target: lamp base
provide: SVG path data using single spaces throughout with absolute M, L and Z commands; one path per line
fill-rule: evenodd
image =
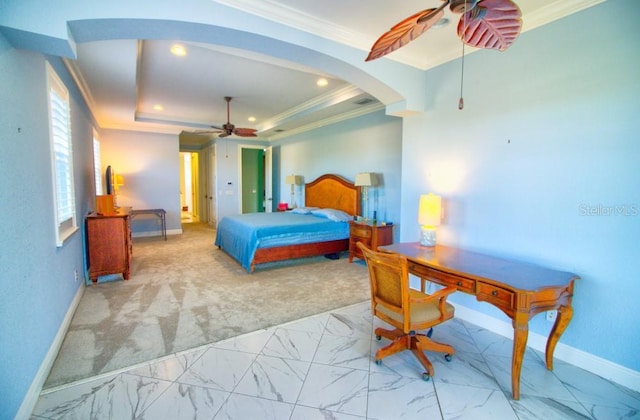
M 436 228 L 431 226 L 422 226 L 421 231 L 420 244 L 423 246 L 427 246 L 432 247 L 436 245 Z

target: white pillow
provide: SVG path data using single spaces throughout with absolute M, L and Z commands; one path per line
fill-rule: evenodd
M 308 214 L 312 213 L 312 211 L 320 209 L 317 207 L 298 207 L 293 209 L 292 208 L 291 212 L 297 214 Z
M 325 217 L 331 220 L 340 222 L 344 221 L 345 222 L 353 219 L 353 217 L 343 211 L 335 209 L 326 208 L 322 209 L 313 210 L 311 213 L 316 216 Z

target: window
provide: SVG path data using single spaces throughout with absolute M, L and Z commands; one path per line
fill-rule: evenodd
M 94 177 L 95 181 L 96 195 L 103 195 L 102 169 L 101 166 L 100 143 L 97 137 L 97 134 L 94 130 L 93 135 L 94 167 Z
M 56 244 L 60 248 L 66 239 L 72 235 L 77 229 L 76 218 L 74 184 L 73 179 L 73 161 L 70 122 L 70 104 L 68 91 L 51 66 L 47 63 L 49 103 L 50 135 L 52 158 Z

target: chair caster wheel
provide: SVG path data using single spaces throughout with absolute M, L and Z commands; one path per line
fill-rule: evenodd
M 375 363 L 378 365 L 381 365 L 382 364 L 382 360 L 381 359 L 377 359 L 376 361 L 375 359 Z
M 430 338 L 431 338 L 431 337 L 433 333 L 433 328 L 430 328 L 428 332 L 426 334 L 427 337 Z
M 430 379 L 430 374 L 429 376 L 428 372 L 424 372 L 423 371 L 422 376 L 423 381 L 429 381 Z
M 382 337 L 380 335 L 376 335 L 376 340 L 380 341 Z
M 451 362 L 452 358 L 452 355 L 450 354 L 445 354 L 444 357 L 447 362 Z

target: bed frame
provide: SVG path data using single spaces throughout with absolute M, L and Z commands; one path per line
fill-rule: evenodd
M 351 215 L 359 215 L 361 211 L 361 187 L 357 186 L 340 176 L 332 174 L 326 174 L 305 185 L 305 206 L 310 207 L 333 208 L 346 212 Z M 252 273 L 256 264 L 306 257 L 339 253 L 349 249 L 349 239 L 267 248 L 257 248 L 251 266 Z

